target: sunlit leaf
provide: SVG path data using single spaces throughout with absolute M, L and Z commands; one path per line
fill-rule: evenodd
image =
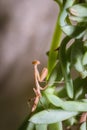
M 52 109 L 46 109 L 48 110 L 44 110 L 33 115 L 29 120 L 29 121 L 34 123 L 37 124 L 47 124 L 45 123 L 49 124 L 59 122 L 65 120 L 78 114 L 78 112 L 72 112 L 74 111 L 70 112 L 64 110 L 60 110 L 56 109 L 58 110 Z
M 54 105 L 57 107 L 61 107 L 63 109 L 67 111 L 73 111 L 82 112 L 85 111 L 83 112 L 87 111 L 87 103 L 86 102 L 76 101 L 64 101 L 62 100 L 58 97 L 54 95 L 47 95 L 48 100 Z

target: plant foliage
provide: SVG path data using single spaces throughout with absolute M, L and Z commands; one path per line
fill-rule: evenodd
M 31 114 L 27 120 L 28 122 L 27 126 L 23 130 L 63 130 L 63 124 L 67 127 L 65 128 L 71 127 L 74 125 L 79 125 L 79 130 L 86 130 L 87 128 L 87 124 L 86 120 L 87 116 L 87 98 L 86 100 L 87 92 L 87 0 L 55 0 L 59 6 L 60 10 L 57 21 L 51 45 L 48 56 L 48 69 L 47 82 L 48 86 L 46 90 L 42 91 L 42 96 L 34 113 Z M 76 74 L 74 77 L 72 74 L 72 70 L 74 70 Z M 21 130 L 22 130 L 23 124 L 20 129 Z

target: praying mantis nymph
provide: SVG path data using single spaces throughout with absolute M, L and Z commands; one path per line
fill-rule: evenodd
M 35 60 L 31 63 L 34 65 L 34 75 L 36 88 L 33 88 L 35 95 L 36 95 L 33 106 L 32 105 L 32 110 L 30 111 L 34 112 L 37 106 L 41 96 L 41 90 L 45 90 L 46 89 L 48 85 L 44 86 L 46 87 L 41 87 L 40 85 L 41 81 L 42 83 L 43 81 L 46 77 L 48 73 L 48 69 L 47 68 L 43 68 L 41 74 L 40 74 L 37 66 L 41 63 L 39 62 L 41 61 Z

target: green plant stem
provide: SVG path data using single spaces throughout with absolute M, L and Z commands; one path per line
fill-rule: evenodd
M 47 79 L 49 79 L 49 75 L 50 76 L 52 71 L 55 66 L 57 58 L 58 53 L 59 52 L 54 50 L 59 47 L 61 41 L 62 31 L 59 24 L 60 14 L 61 13 L 59 13 L 56 25 L 53 37 L 50 49 L 49 53 L 48 62 L 48 74 Z

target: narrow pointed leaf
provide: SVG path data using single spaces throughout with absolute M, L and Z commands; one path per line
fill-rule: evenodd
M 72 112 L 74 111 L 70 112 L 64 110 L 60 110 L 56 109 L 58 110 L 54 109 L 55 110 L 51 109 L 46 109 L 48 110 L 44 110 L 40 112 L 39 112 L 31 117 L 29 121 L 34 123 L 37 124 L 49 124 L 59 122 L 65 120 L 78 114 L 78 112 Z
M 79 112 L 77 111 L 82 112 L 85 111 L 83 112 L 87 111 L 87 103 L 86 102 L 76 101 L 64 101 L 62 100 L 58 97 L 54 95 L 47 95 L 48 100 L 55 106 L 60 107 L 65 110 L 68 111 L 76 111 Z
M 68 36 L 64 38 L 61 44 L 59 51 L 59 58 L 62 71 L 65 81 L 65 85 L 67 93 L 67 95 L 71 98 L 73 98 L 74 94 L 73 87 L 73 83 L 71 78 L 70 69 L 70 64 L 67 58 L 66 51 L 66 47 L 69 41 L 70 41 L 70 36 L 69 38 Z

